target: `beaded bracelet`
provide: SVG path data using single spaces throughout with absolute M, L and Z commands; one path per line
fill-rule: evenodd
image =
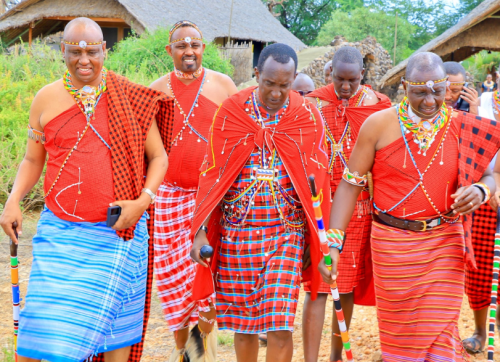
M 342 179 L 352 185 L 361 187 L 365 187 L 367 183 L 367 179 L 366 175 L 360 176 L 358 172 L 356 170 L 353 174 L 349 171 L 348 167 L 346 167 L 343 172 Z
M 329 248 L 335 248 L 342 252 L 344 242 L 345 238 L 345 232 L 339 229 L 329 229 L 326 233 L 328 245 Z
M 486 203 L 490 200 L 491 196 L 491 192 L 488 186 L 488 185 L 485 184 L 481 182 L 479 182 L 472 185 L 480 189 L 483 193 L 483 200 L 481 204 L 485 204 Z

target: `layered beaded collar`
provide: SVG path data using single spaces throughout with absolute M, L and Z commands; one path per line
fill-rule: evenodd
M 201 66 L 199 69 L 192 73 L 185 73 L 181 71 L 174 67 L 174 72 L 177 78 L 181 79 L 185 79 L 190 80 L 196 79 L 201 75 L 203 71 L 203 67 Z

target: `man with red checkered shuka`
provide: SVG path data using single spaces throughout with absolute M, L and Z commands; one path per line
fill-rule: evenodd
M 150 231 L 155 194 L 167 170 L 168 161 L 155 120 L 160 103 L 165 110 L 163 117 L 170 120 L 173 115 L 173 102 L 163 93 L 135 84 L 103 67 L 106 46 L 101 28 L 89 18 L 76 18 L 66 25 L 61 46 L 68 70 L 63 78 L 42 88 L 34 98 L 30 112 L 26 155 L 20 165 L 14 185 L 0 220 L 1 228 L 17 243 L 14 222 L 20 235 L 22 231 L 22 215 L 19 203 L 39 180 L 47 160 L 44 187 L 46 207 L 41 214 L 36 235 L 33 239 L 33 260 L 25 306 L 20 315 L 17 351 L 20 362 L 43 360 L 66 362 L 79 362 L 88 359 L 123 362 L 140 360 L 149 311 L 152 264 L 149 259 L 152 255 Z M 119 215 L 112 226 L 106 222 L 110 210 L 116 211 Z
M 296 92 L 291 91 L 297 70 L 297 56 L 294 50 L 285 44 L 278 43 L 264 47 L 255 70 L 258 86 L 244 89 L 223 102 L 212 124 L 205 161 L 202 165 L 192 229 L 194 240 L 191 256 L 199 265 L 193 287 L 193 296 L 200 301 L 216 291 L 217 328 L 235 332 L 236 359 L 240 362 L 256 362 L 258 358 L 258 334 L 267 333 L 267 361 L 288 362 L 292 360 L 294 321 L 300 288 L 303 247 L 306 239 L 310 241 L 312 262 L 317 264 L 321 256 L 319 248 L 318 231 L 311 200 L 312 194 L 307 177 L 315 173 L 317 185 L 324 195 L 329 195 L 329 182 L 326 168 L 328 157 L 324 148 L 325 138 L 323 121 L 317 109 Z M 201 247 L 209 244 L 215 249 L 210 268 L 200 254 Z M 313 299 L 319 286 L 319 274 L 316 268 L 312 280 Z M 322 204 L 324 216 L 328 219 L 330 199 L 325 197 Z
M 156 80 L 150 87 L 165 93 L 174 99 L 175 105 L 173 130 L 169 129 L 159 118 L 158 123 L 164 146 L 169 156 L 169 168 L 159 189 L 155 206 L 155 272 L 158 292 L 165 317 L 170 329 L 174 334 L 176 346 L 170 357 L 170 362 L 203 360 L 208 362 L 216 359 L 216 334 L 211 332 L 215 316 L 213 296 L 199 302 L 192 298 L 193 281 L 197 265 L 192 260 L 189 255 L 192 243 L 189 237 L 191 228 L 200 171 L 200 167 L 205 157 L 209 130 L 218 107 L 227 98 L 237 92 L 237 88 L 228 76 L 201 66 L 205 47 L 201 30 L 194 23 L 184 20 L 174 24 L 169 33 L 169 43 L 165 48 L 174 61 L 174 71 Z M 207 351 L 196 349 L 198 342 L 206 347 Z M 196 325 L 189 336 L 189 325 Z

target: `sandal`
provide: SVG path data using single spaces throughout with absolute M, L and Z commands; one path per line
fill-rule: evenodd
M 484 351 L 484 347 L 483 347 L 478 339 L 474 337 L 470 337 L 462 341 L 462 344 L 465 350 L 470 354 L 476 354 L 481 353 Z

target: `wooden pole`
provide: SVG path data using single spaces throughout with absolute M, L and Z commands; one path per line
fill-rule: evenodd
M 229 22 L 228 39 L 228 46 L 229 46 L 231 39 L 231 32 L 232 18 L 233 10 L 234 0 L 231 0 L 231 6 Z
M 33 29 L 30 24 L 29 31 L 29 45 L 30 49 L 32 45 L 32 31 Z
M 398 14 L 396 10 L 395 27 L 394 45 L 393 63 L 393 66 L 397 65 L 396 64 L 396 56 L 397 38 L 397 26 Z

